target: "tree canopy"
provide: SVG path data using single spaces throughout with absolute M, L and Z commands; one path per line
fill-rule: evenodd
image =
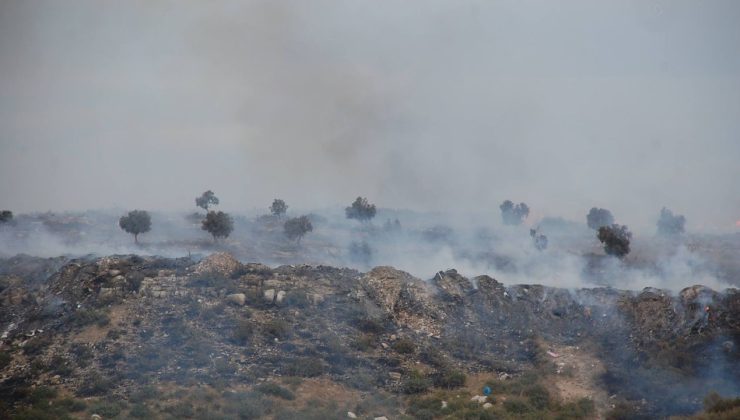
M 233 220 L 230 215 L 221 211 L 209 211 L 202 223 L 201 229 L 211 233 L 215 242 L 219 237 L 224 238 L 228 237 L 233 230 Z
M 219 205 L 219 199 L 215 195 L 213 191 L 209 190 L 205 192 L 199 197 L 196 197 L 195 200 L 196 206 L 200 207 L 207 211 L 208 211 L 209 207 L 215 205 Z
M 133 210 L 126 215 L 121 217 L 119 220 L 119 224 L 120 228 L 127 232 L 134 235 L 135 242 L 138 243 L 138 235 L 150 231 L 151 227 L 151 219 L 149 213 L 143 210 Z
M 664 207 L 661 211 L 657 224 L 658 232 L 659 235 L 675 235 L 682 234 L 685 229 L 685 217 L 682 215 L 675 214 L 670 210 Z
M 1 211 L 0 212 L 0 223 L 5 223 L 10 222 L 13 218 L 13 214 L 11 211 L 7 210 L 3 210 Z
M 597 237 L 604 246 L 605 253 L 622 258 L 630 252 L 630 242 L 632 234 L 625 225 L 613 224 L 609 226 L 603 226 L 598 229 Z
M 614 218 L 611 212 L 606 209 L 593 207 L 590 210 L 586 217 L 588 227 L 594 230 L 598 230 L 600 227 L 612 225 L 614 222 Z
M 345 214 L 348 219 L 355 219 L 364 222 L 368 221 L 375 217 L 376 213 L 376 207 L 374 204 L 370 204 L 366 198 L 362 197 L 357 197 L 355 201 L 350 206 L 345 208 Z
M 286 214 L 288 206 L 287 205 L 284 200 L 280 199 L 275 199 L 270 207 L 271 214 L 279 218 Z
M 296 240 L 299 244 L 303 236 L 314 229 L 308 216 L 304 215 L 299 217 L 288 219 L 284 224 L 284 232 L 287 237 L 292 240 Z
M 520 225 L 523 221 L 529 214 L 530 210 L 528 206 L 523 202 L 516 205 L 510 200 L 505 200 L 500 206 L 503 223 L 509 225 Z

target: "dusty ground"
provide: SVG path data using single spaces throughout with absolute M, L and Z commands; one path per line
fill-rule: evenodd
M 561 399 L 565 402 L 573 402 L 585 397 L 593 400 L 597 413 L 597 418 L 601 419 L 608 410 L 608 393 L 599 385 L 598 378 L 606 371 L 604 365 L 594 354 L 583 347 L 575 346 L 562 346 L 552 345 L 547 357 L 552 359 L 557 367 L 556 374 L 553 378 L 554 387 L 558 390 Z

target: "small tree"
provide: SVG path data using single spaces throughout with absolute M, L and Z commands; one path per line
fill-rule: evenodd
M 660 235 L 677 235 L 683 233 L 685 228 L 685 217 L 682 215 L 676 215 L 670 210 L 664 207 L 660 213 L 660 217 L 657 223 L 658 233 Z
M 375 217 L 376 213 L 376 207 L 374 204 L 370 204 L 366 198 L 361 197 L 357 197 L 357 199 L 353 202 L 351 206 L 346 207 L 345 211 L 347 219 L 354 219 L 358 220 L 362 222 L 366 222 L 370 220 Z
M 283 218 L 281 217 L 286 214 L 288 206 L 287 205 L 282 199 L 274 199 L 274 200 L 271 206 L 270 207 L 271 214 L 279 218 Z
M 228 237 L 233 230 L 233 221 L 230 215 L 221 211 L 209 211 L 206 217 L 202 222 L 202 229 L 210 233 L 214 237 L 214 242 L 220 237 L 224 238 Z
M 530 210 L 528 206 L 523 202 L 516 205 L 510 200 L 505 200 L 500 206 L 501 213 L 504 224 L 511 225 L 520 225 L 523 221 L 529 214 Z
M 604 244 L 604 251 L 609 255 L 613 255 L 622 258 L 630 252 L 630 242 L 632 235 L 631 233 L 625 225 L 613 224 L 609 226 L 603 226 L 599 228 L 597 236 L 600 242 Z
M 594 230 L 598 230 L 600 227 L 612 225 L 614 222 L 614 218 L 612 214 L 609 210 L 600 208 L 594 208 L 596 207 L 590 209 L 589 213 L 587 215 L 587 223 L 588 227 Z
M 3 210 L 1 211 L 0 212 L 0 223 L 6 223 L 10 222 L 13 218 L 13 214 L 12 211 L 7 210 Z
M 125 231 L 134 235 L 135 243 L 138 243 L 138 235 L 150 231 L 151 227 L 151 219 L 149 213 L 143 210 L 133 210 L 126 215 L 121 217 L 119 220 L 119 226 Z
M 296 240 L 299 245 L 301 240 L 306 233 L 313 231 L 313 227 L 311 222 L 308 216 L 304 215 L 299 217 L 288 219 L 284 224 L 284 232 L 287 237 L 292 240 Z
M 219 199 L 215 195 L 213 191 L 209 190 L 205 192 L 199 197 L 196 197 L 195 200 L 196 206 L 203 208 L 206 212 L 210 206 L 219 204 Z
M 535 248 L 541 251 L 545 250 L 548 245 L 548 239 L 546 235 L 538 233 L 536 229 L 530 229 L 530 236 L 532 237 Z

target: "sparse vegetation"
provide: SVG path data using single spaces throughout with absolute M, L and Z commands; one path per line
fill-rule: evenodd
M 135 243 L 138 243 L 138 235 L 144 233 L 151 231 L 151 218 L 148 212 L 143 210 L 133 210 L 126 215 L 121 217 L 119 220 L 119 224 L 120 228 L 129 233 L 134 235 Z

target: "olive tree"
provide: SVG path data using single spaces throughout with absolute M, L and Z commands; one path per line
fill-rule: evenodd
M 611 212 L 606 209 L 593 207 L 590 210 L 586 217 L 588 227 L 594 230 L 597 230 L 602 227 L 612 225 L 614 222 L 614 218 Z
M 202 222 L 201 228 L 209 233 L 213 236 L 215 242 L 219 237 L 224 238 L 228 237 L 233 230 L 233 220 L 230 215 L 221 211 L 209 211 L 206 216 L 206 217 Z
M 627 255 L 630 251 L 630 242 L 632 234 L 625 225 L 614 224 L 607 226 L 603 226 L 598 229 L 597 237 L 604 246 L 604 250 L 606 254 L 616 256 L 621 258 Z
M 274 200 L 271 206 L 270 207 L 271 214 L 279 218 L 283 218 L 281 217 L 286 214 L 288 206 L 287 205 L 284 200 L 280 199 L 274 199 Z
M 672 211 L 664 207 L 661 211 L 657 224 L 658 232 L 659 235 L 677 235 L 684 232 L 686 218 L 682 215 L 674 214 Z
M 312 224 L 308 216 L 304 215 L 299 217 L 288 219 L 284 224 L 284 232 L 286 236 L 291 240 L 296 240 L 299 245 L 302 237 L 309 232 L 313 230 Z
M 202 208 L 206 211 L 208 211 L 209 207 L 215 205 L 219 205 L 219 199 L 215 195 L 213 191 L 209 190 L 205 192 L 199 197 L 196 197 L 195 200 L 196 206 Z
M 5 223 L 9 222 L 13 219 L 13 215 L 12 211 L 7 210 L 3 210 L 1 211 L 0 212 L 0 223 Z
M 370 220 L 375 217 L 376 213 L 376 207 L 374 204 L 370 204 L 366 198 L 362 197 L 357 197 L 355 201 L 350 206 L 345 208 L 345 214 L 348 219 L 354 219 L 358 220 L 362 222 L 366 222 Z
M 530 210 L 528 206 L 523 202 L 516 205 L 510 200 L 505 200 L 500 206 L 501 213 L 504 224 L 511 225 L 520 225 L 523 221 L 529 214 Z
M 138 243 L 138 235 L 150 231 L 151 227 L 151 219 L 149 213 L 143 210 L 133 210 L 119 219 L 119 224 L 120 228 L 129 233 L 134 235 L 135 243 Z

